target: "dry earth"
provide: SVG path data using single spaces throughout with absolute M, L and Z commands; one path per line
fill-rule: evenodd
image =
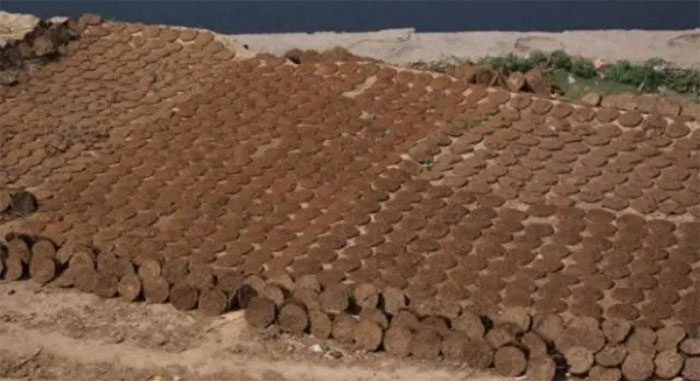
M 489 376 L 454 364 L 400 360 L 377 354 L 362 353 L 308 337 L 291 337 L 273 329 L 258 331 L 245 324 L 242 311 L 232 312 L 219 317 L 206 317 L 197 312 L 179 312 L 168 304 L 126 303 L 117 299 L 104 300 L 90 294 L 44 287 L 28 282 L 0 283 L 0 379 L 59 380 L 150 380 L 159 375 L 166 380 L 239 380 L 243 381 L 304 380 L 387 380 L 445 381 L 452 380 L 508 380 L 502 377 Z

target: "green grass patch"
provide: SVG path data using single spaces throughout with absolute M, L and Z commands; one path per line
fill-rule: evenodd
M 690 95 L 696 98 L 700 98 L 700 70 L 676 68 L 661 59 L 652 59 L 640 64 L 634 64 L 628 61 L 623 61 L 607 64 L 601 68 L 597 69 L 592 61 L 579 57 L 573 57 L 560 50 L 549 53 L 537 51 L 526 57 L 517 56 L 513 54 L 502 57 L 486 57 L 479 63 L 487 64 L 494 68 L 503 72 L 507 75 L 516 71 L 525 72 L 537 67 L 549 74 L 552 82 L 560 88 L 564 94 L 568 96 L 581 95 L 588 91 L 596 91 L 606 93 L 629 91 L 646 92 L 673 92 Z
M 421 166 L 426 170 L 431 170 L 433 166 L 434 162 L 434 157 L 430 155 L 428 155 L 420 161 Z
M 578 77 L 563 69 L 555 69 L 550 74 L 550 79 L 552 83 L 566 98 L 573 99 L 578 99 L 587 93 L 592 92 L 596 92 L 600 94 L 614 94 L 628 92 L 637 92 L 637 87 L 625 84 L 612 80 L 598 77 L 586 78 Z

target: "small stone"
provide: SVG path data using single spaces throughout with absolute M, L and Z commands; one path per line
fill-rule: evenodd
M 158 346 L 162 346 L 166 344 L 167 343 L 167 339 L 163 334 L 157 333 L 155 333 L 151 335 L 150 340 L 151 344 Z
M 308 348 L 309 350 L 310 351 L 314 353 L 322 353 L 323 351 L 322 347 L 318 344 L 313 344 Z
M 113 343 L 118 343 L 116 344 L 123 342 L 125 339 L 124 334 L 118 331 L 114 331 L 110 336 L 110 338 Z
M 327 353 L 331 358 L 335 359 L 339 359 L 343 357 L 343 353 L 337 350 L 333 350 Z

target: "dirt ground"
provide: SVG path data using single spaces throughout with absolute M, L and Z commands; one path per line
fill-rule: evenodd
M 501 377 L 494 377 L 449 363 L 423 362 L 393 359 L 381 354 L 368 354 L 319 342 L 310 337 L 298 338 L 278 333 L 274 327 L 260 333 L 245 324 L 242 312 L 238 311 L 214 318 L 204 316 L 197 312 L 181 312 L 166 304 L 126 303 L 117 299 L 101 299 L 96 296 L 72 290 L 39 287 L 31 281 L 0 283 L 0 380 L 154 380 L 161 376 L 163 380 L 317 380 L 507 380 Z

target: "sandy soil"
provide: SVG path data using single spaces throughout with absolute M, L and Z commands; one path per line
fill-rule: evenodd
M 682 67 L 700 67 L 696 52 L 700 46 L 700 29 L 668 31 L 621 30 L 567 31 L 559 33 L 527 32 L 485 32 L 419 33 L 411 28 L 359 33 L 339 33 L 331 32 L 234 35 L 230 37 L 258 52 L 281 54 L 292 48 L 324 50 L 340 46 L 359 56 L 369 57 L 393 64 L 403 65 L 421 61 L 426 62 L 457 60 L 476 60 L 488 56 L 498 56 L 510 54 L 526 55 L 535 50 L 549 51 L 563 49 L 568 53 L 592 59 L 603 58 L 613 61 L 626 59 L 638 63 L 657 56 Z
M 256 380 L 435 380 L 506 380 L 475 372 L 454 364 L 391 359 L 383 355 L 357 352 L 349 348 L 320 343 L 310 337 L 298 338 L 279 333 L 274 327 L 262 332 L 247 327 L 240 311 L 213 318 L 194 312 L 188 313 L 177 311 L 169 305 L 154 305 L 143 303 L 125 303 L 117 299 L 103 299 L 76 291 L 41 287 L 30 281 L 0 284 L 0 344 L 0 380 L 151 380 L 160 376 L 165 380 L 194 380 L 225 379 L 251 381 Z

